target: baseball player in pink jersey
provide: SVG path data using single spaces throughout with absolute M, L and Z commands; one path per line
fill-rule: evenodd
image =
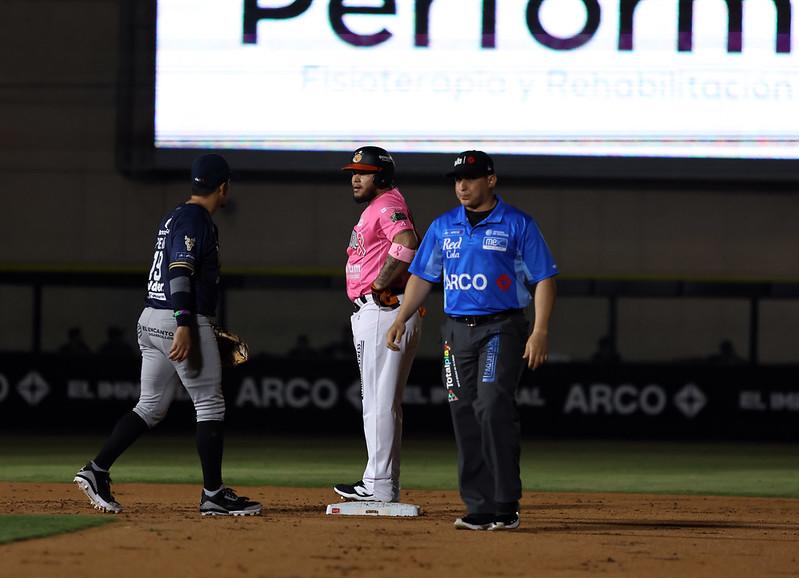
M 421 320 L 418 310 L 406 323 L 406 332 L 398 351 L 391 351 L 384 346 L 384 336 L 396 318 L 409 275 L 407 270 L 419 241 L 406 201 L 394 184 L 395 164 L 389 153 L 381 148 L 368 145 L 354 152 L 351 162 L 341 169 L 352 173 L 353 198 L 358 204 L 367 204 L 351 234 L 346 269 L 348 296 L 354 307 L 351 323 L 361 378 L 364 429 L 368 458 L 362 479 L 352 484 L 338 484 L 333 487 L 337 494 L 348 500 L 395 502 L 399 500 L 400 454 L 402 430 L 402 396 L 421 333 Z

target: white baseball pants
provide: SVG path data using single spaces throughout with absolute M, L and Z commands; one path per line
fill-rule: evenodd
M 351 318 L 353 337 L 358 359 L 361 377 L 364 431 L 368 457 L 363 476 L 364 486 L 380 501 L 398 501 L 400 492 L 400 456 L 402 432 L 402 401 L 404 390 L 421 334 L 421 319 L 417 311 L 406 323 L 406 330 L 398 353 L 386 348 L 386 336 L 389 328 L 396 318 L 398 311 L 378 307 L 368 295 L 367 300 Z

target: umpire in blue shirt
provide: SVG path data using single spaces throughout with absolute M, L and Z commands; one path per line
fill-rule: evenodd
M 458 466 L 460 492 L 468 513 L 455 521 L 455 528 L 477 530 L 515 529 L 519 526 L 520 474 L 520 422 L 514 396 L 525 365 L 536 370 L 548 357 L 548 326 L 555 299 L 557 266 L 534 219 L 508 204 L 495 194 L 497 179 L 492 159 L 485 152 L 472 150 L 459 154 L 448 177 L 454 178 L 456 195 L 461 205 L 437 218 L 430 226 L 408 271 L 412 273 L 399 314 L 387 335 L 387 347 L 396 350 L 407 320 L 421 306 L 434 284 L 443 282 L 446 321 L 442 328 L 443 363 L 442 380 L 447 392 L 459 455 Z M 534 298 L 535 319 L 532 331 L 523 311 Z

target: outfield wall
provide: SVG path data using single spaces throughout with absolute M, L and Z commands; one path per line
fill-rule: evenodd
M 760 367 L 740 366 L 551 364 L 537 371 L 525 373 L 517 397 L 525 436 L 577 436 L 637 438 L 758 439 L 796 440 L 799 434 L 799 366 Z M 0 429 L 99 431 L 106 431 L 137 400 L 139 361 L 135 358 L 111 360 L 0 354 Z M 230 429 L 297 434 L 358 434 L 360 430 L 360 384 L 355 361 L 260 358 L 223 374 Z M 439 363 L 434 360 L 418 360 L 413 368 L 404 398 L 405 428 L 409 434 L 451 432 L 447 389 L 441 384 Z M 162 427 L 190 430 L 194 411 L 184 391 L 180 391 Z M 451 393 L 458 395 L 457 385 Z

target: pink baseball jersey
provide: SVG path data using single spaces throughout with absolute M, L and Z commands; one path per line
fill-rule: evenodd
M 348 257 L 346 268 L 347 295 L 352 300 L 370 292 L 370 287 L 384 265 L 394 236 L 401 231 L 416 230 L 406 202 L 400 191 L 394 188 L 373 199 L 363 212 L 353 230 L 347 251 Z M 393 286 L 403 289 L 410 275 L 406 273 Z

